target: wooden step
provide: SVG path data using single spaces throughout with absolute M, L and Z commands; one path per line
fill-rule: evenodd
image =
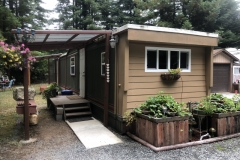
M 92 115 L 92 113 L 90 112 L 75 112 L 73 113 L 65 113 L 66 117 L 71 116 L 75 116 L 88 115 Z
M 78 107 L 71 107 L 65 108 L 65 111 L 77 110 L 90 109 L 90 107 L 88 106 L 82 106 Z

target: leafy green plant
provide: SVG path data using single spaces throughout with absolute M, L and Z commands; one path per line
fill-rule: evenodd
M 61 87 L 59 86 L 58 85 L 56 82 L 51 83 L 45 90 L 44 88 L 44 91 L 42 93 L 42 98 L 44 99 L 48 99 L 56 96 L 56 92 L 61 91 Z
M 181 70 L 180 68 L 175 68 L 177 69 L 170 69 L 168 70 L 170 74 L 178 74 L 182 71 Z
M 149 97 L 140 107 L 135 108 L 132 112 L 132 113 L 126 113 L 126 115 L 125 117 L 128 124 L 130 124 L 134 118 L 134 117 L 131 116 L 136 116 L 134 113 L 138 113 L 146 115 L 150 118 L 163 118 L 173 116 L 182 116 L 191 115 L 191 114 L 188 109 L 183 102 L 181 103 L 177 102 L 171 95 L 165 95 L 164 92 L 160 91 L 156 96 Z
M 205 114 L 222 113 L 232 112 L 236 111 L 236 109 L 233 100 L 223 96 L 224 95 L 220 94 L 215 93 L 202 99 L 198 105 L 196 109 L 201 110 L 205 112 Z

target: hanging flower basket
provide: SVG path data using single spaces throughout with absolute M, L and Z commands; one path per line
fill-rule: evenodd
M 166 74 L 161 74 L 161 79 L 163 80 L 167 80 L 165 81 L 170 80 L 177 80 L 182 76 L 179 74 L 168 74 L 164 73 Z

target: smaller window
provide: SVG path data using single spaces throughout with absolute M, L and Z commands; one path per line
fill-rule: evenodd
M 102 52 L 101 55 L 101 75 L 104 76 L 105 74 L 105 52 Z
M 240 75 L 240 66 L 233 66 L 233 74 L 236 75 Z
M 75 75 L 75 57 L 71 57 L 70 60 L 70 75 Z

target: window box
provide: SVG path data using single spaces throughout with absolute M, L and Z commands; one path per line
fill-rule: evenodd
M 170 80 L 177 80 L 182 76 L 179 74 L 168 74 L 164 73 L 166 74 L 161 74 L 161 79 L 163 80 L 167 80 L 165 81 Z

